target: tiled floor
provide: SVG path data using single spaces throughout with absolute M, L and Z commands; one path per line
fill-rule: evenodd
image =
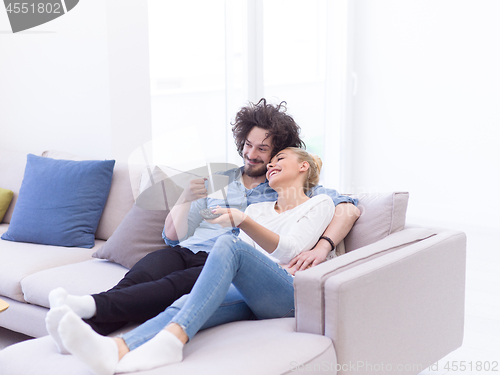
M 500 374 L 500 230 L 475 229 L 459 228 L 467 233 L 467 267 L 466 300 L 465 334 L 463 346 L 439 361 L 433 366 L 418 375 L 441 375 L 445 374 L 454 375 Z M 27 339 L 28 337 L 0 328 L 0 349 L 19 341 Z

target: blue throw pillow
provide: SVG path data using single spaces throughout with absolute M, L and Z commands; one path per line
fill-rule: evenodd
M 115 162 L 114 160 L 98 161 L 93 160 L 85 161 L 60 160 L 36 156 L 29 153 L 23 181 L 8 230 L 1 238 L 5 240 L 62 246 L 92 248 L 95 243 L 95 233 L 108 196 Z

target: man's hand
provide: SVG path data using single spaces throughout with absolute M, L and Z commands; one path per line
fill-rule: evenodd
M 208 178 L 198 178 L 190 181 L 188 186 L 183 192 L 181 196 L 182 198 L 182 203 L 191 202 L 201 198 L 206 198 L 208 193 L 205 186 L 205 182 Z
M 233 208 L 220 208 L 218 205 L 217 208 L 211 211 L 215 214 L 222 214 L 222 216 L 211 220 L 206 221 L 212 224 L 218 224 L 224 227 L 238 227 L 242 223 L 246 216 L 243 212 L 237 209 Z
M 320 246 L 316 246 L 311 250 L 303 252 L 292 259 L 286 267 L 291 274 L 294 275 L 296 271 L 301 271 L 312 267 L 325 261 L 330 249 Z

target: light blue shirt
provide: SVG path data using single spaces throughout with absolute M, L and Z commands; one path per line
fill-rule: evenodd
M 188 219 L 188 230 L 186 236 L 179 241 L 173 241 L 166 237 L 164 229 L 162 236 L 166 244 L 172 247 L 178 245 L 188 249 L 195 253 L 201 251 L 210 252 L 217 239 L 222 235 L 233 233 L 238 236 L 240 228 L 224 228 L 217 224 L 211 224 L 204 220 L 199 212 L 208 207 L 214 207 L 218 206 L 235 208 L 244 211 L 248 205 L 261 202 L 276 201 L 278 196 L 276 192 L 269 185 L 267 180 L 256 187 L 252 189 L 247 189 L 241 181 L 241 176 L 243 172 L 243 166 L 220 173 L 229 177 L 229 183 L 227 189 L 227 205 L 225 200 L 207 197 L 192 202 Z M 340 195 L 336 190 L 328 189 L 318 185 L 308 191 L 307 194 L 310 197 L 320 194 L 327 194 L 332 200 L 335 205 L 342 203 L 351 203 L 357 205 L 357 200 L 348 196 Z

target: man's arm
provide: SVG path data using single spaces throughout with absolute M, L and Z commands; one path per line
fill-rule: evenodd
M 165 225 L 164 232 L 166 237 L 172 241 L 177 241 L 183 238 L 188 233 L 188 221 L 191 205 L 192 202 L 198 199 L 207 197 L 207 192 L 204 181 L 207 179 L 202 178 L 191 180 L 189 187 L 185 189 L 174 206 L 169 213 L 165 221 Z
M 349 232 L 360 215 L 360 211 L 353 203 L 339 203 L 335 208 L 335 215 L 323 234 L 323 236 L 329 237 L 335 245 L 339 244 Z M 324 261 L 331 250 L 331 244 L 326 240 L 320 239 L 313 249 L 302 253 L 293 259 L 292 259 L 287 268 L 289 268 L 293 275 L 297 270 L 304 270 L 312 266 L 314 266 Z

